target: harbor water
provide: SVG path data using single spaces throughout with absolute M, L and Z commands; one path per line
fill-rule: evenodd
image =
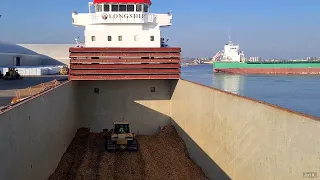
M 198 66 L 188 66 L 182 67 L 182 78 L 188 80 L 230 92 L 276 105 L 296 111 L 319 117 L 320 117 L 319 105 L 320 103 L 320 75 L 242 75 L 220 74 L 214 74 L 212 70 L 212 65 L 200 65 Z

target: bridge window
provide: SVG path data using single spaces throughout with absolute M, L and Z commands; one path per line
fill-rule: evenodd
M 91 36 L 91 41 L 95 41 L 96 39 L 96 37 L 95 36 Z
M 105 4 L 104 6 L 104 10 L 105 12 L 109 12 L 110 11 L 110 7 L 109 4 Z
M 142 10 L 142 6 L 143 5 L 139 4 L 137 5 L 136 6 L 136 12 L 141 12 Z
M 112 11 L 118 12 L 116 11 L 119 11 L 119 5 L 112 5 L 112 9 L 111 7 Z
M 122 36 L 118 36 L 118 41 L 122 41 Z
M 135 6 L 136 5 L 126 5 L 122 4 L 118 5 L 119 4 L 114 4 L 112 5 L 111 6 L 111 11 L 116 12 L 134 12 Z M 143 10 L 143 5 L 139 4 L 137 4 L 136 7 L 136 12 L 142 12 Z M 105 12 L 106 11 L 110 11 L 110 6 L 111 5 L 108 4 L 104 5 Z M 149 7 L 148 5 L 144 5 L 147 7 L 144 7 L 144 11 L 147 12 L 149 11 Z
M 133 12 L 134 10 L 134 5 L 127 5 L 127 11 L 129 12 Z
M 102 5 L 98 4 L 97 6 L 96 4 L 96 12 L 102 12 Z
M 150 41 L 154 41 L 154 36 L 150 36 Z
M 127 11 L 127 6 L 125 5 L 119 5 L 119 11 L 123 12 Z
M 108 41 L 112 41 L 112 37 L 110 36 L 108 36 Z
M 149 6 L 148 5 L 144 5 L 144 12 L 148 12 Z

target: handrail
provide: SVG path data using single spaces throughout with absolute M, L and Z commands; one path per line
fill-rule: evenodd
M 16 96 L 12 99 L 11 104 L 14 104 L 21 101 L 22 100 L 28 97 L 33 96 L 40 93 L 44 91 L 52 88 L 57 86 L 61 83 L 55 79 L 55 80 L 49 82 L 43 83 L 30 87 L 24 89 L 20 89 L 15 91 Z

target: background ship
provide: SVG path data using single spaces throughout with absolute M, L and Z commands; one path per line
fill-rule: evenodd
M 243 51 L 241 51 L 239 45 L 232 42 L 229 36 L 229 42 L 224 46 L 224 50 L 218 52 L 212 59 L 213 63 L 213 69 L 216 74 L 220 72 L 224 73 L 239 74 L 320 74 L 320 61 L 298 60 L 274 61 L 250 61 L 245 58 Z

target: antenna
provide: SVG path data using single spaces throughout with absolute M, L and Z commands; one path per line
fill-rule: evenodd
M 229 41 L 231 41 L 230 30 L 228 30 L 228 35 Z

